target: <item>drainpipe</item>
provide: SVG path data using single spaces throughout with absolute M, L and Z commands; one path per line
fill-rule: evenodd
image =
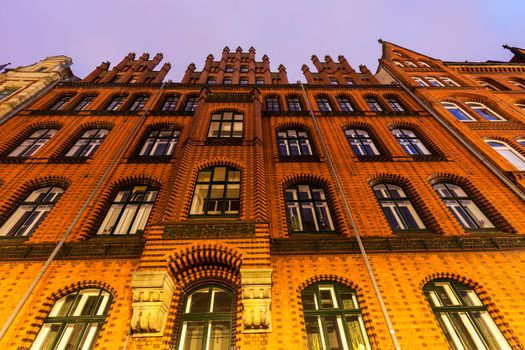
M 403 89 L 409 94 L 430 114 L 450 133 L 491 171 L 503 182 L 518 196 L 525 201 L 525 193 L 507 177 L 490 161 L 479 151 L 470 144 L 465 138 L 461 136 L 459 132 L 454 129 L 437 113 L 435 109 L 427 104 L 423 99 L 418 96 L 406 85 L 402 82 L 393 74 L 386 67 L 382 66 L 385 71 L 398 82 Z
M 381 293 L 366 251 L 361 239 L 351 211 L 344 191 L 338 175 L 336 171 L 325 141 L 316 117 L 311 106 L 310 101 L 306 93 L 304 86 L 301 81 L 298 81 L 301 87 L 306 105 L 317 132 L 322 145 L 323 150 L 327 159 L 327 163 L 337 186 L 337 189 L 343 200 L 344 209 L 351 223 L 355 237 L 359 247 L 360 252 L 364 260 L 366 269 L 370 278 L 384 318 L 396 350 L 401 350 L 395 331 L 391 322 L 390 317 Z
M 166 83 L 162 83 L 154 97 L 140 116 L 136 124 L 128 134 L 117 153 L 91 193 L 84 203 L 77 215 L 60 240 L 54 249 L 25 293 L 9 317 L 0 331 L 0 340 L 2 340 L 7 331 L 34 290 L 64 244 L 67 238 L 80 219 L 90 203 L 93 199 L 119 160 L 140 126 L 144 123 L 147 113 L 155 101 L 156 102 Z

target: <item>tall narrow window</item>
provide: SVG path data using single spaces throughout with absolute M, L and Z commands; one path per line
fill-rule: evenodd
M 483 104 L 482 103 L 472 102 L 466 102 L 466 105 L 472 109 L 478 114 L 485 119 L 491 121 L 505 121 L 505 119 L 489 108 Z
M 174 111 L 176 110 L 179 99 L 179 96 L 175 95 L 171 95 L 173 96 L 169 96 L 164 99 L 163 104 L 161 110 L 164 111 Z
M 342 112 L 350 112 L 354 111 L 354 108 L 352 104 L 349 99 L 350 98 L 340 96 L 336 98 L 338 104 Z
M 199 288 L 191 293 L 184 296 L 183 312 L 181 318 L 181 326 L 178 350 L 227 350 L 231 349 L 231 338 L 233 325 L 234 305 L 234 297 L 233 293 L 219 286 L 206 286 Z
M 93 155 L 102 143 L 109 132 L 109 130 L 101 128 L 96 128 L 85 131 L 82 135 L 73 146 L 66 154 L 66 157 L 89 157 Z
M 382 112 L 383 110 L 383 109 L 377 100 L 377 99 L 371 97 L 367 97 L 366 99 L 365 97 L 365 102 L 366 102 L 370 110 L 376 112 Z
M 25 236 L 30 236 L 38 226 L 61 196 L 63 194 L 64 190 L 58 187 L 47 186 L 33 191 L 22 203 L 10 217 L 2 226 L 0 229 L 0 236 L 14 237 Z
M 126 96 L 115 96 L 107 106 L 106 109 L 108 111 L 115 111 L 119 109 L 123 104 L 126 98 Z
M 193 96 L 191 96 L 187 98 L 185 106 L 184 111 L 188 112 L 192 112 L 196 110 L 198 103 L 197 97 Z
M 0 101 L 4 100 L 5 99 L 17 91 L 19 89 L 8 87 L 6 87 L 0 91 Z
M 332 111 L 332 108 L 330 103 L 327 97 L 316 97 L 316 102 L 318 106 L 320 112 L 328 112 Z
M 40 129 L 35 131 L 18 146 L 14 150 L 9 153 L 8 157 L 30 157 L 43 147 L 58 131 L 57 129 L 51 129 L 48 128 L 44 129 Z
M 475 291 L 471 288 L 463 284 L 453 280 L 445 279 L 436 279 L 427 283 L 423 288 L 427 301 L 429 302 L 451 348 L 455 350 L 512 350 L 507 341 L 500 331 Z
M 106 319 L 112 300 L 111 294 L 103 290 L 91 288 L 89 289 L 82 289 L 76 292 L 70 294 L 56 301 L 53 306 L 30 349 L 32 350 L 93 349 L 95 345 L 100 330 Z
M 290 227 L 293 232 L 331 232 L 335 230 L 324 189 L 317 186 L 306 184 L 293 185 L 285 189 L 285 195 L 288 219 Z
M 144 230 L 158 192 L 147 185 L 136 185 L 127 189 L 119 191 L 115 197 L 111 206 L 104 220 L 98 230 L 97 235 L 126 235 L 141 234 Z
M 412 155 L 430 155 L 431 153 L 425 145 L 413 131 L 408 129 L 392 129 L 392 132 L 396 138 L 398 142 L 403 148 L 407 154 Z
M 394 231 L 418 230 L 425 229 L 425 226 L 411 203 L 411 198 L 409 198 L 401 187 L 386 183 L 373 186 L 374 193 L 389 223 Z
M 462 226 L 468 229 L 483 229 L 494 228 L 494 226 L 465 191 L 459 186 L 449 183 L 440 183 L 433 185 L 433 187 L 448 208 Z
M 381 155 L 375 144 L 372 138 L 366 130 L 358 129 L 346 129 L 345 134 L 350 145 L 353 151 L 356 156 L 368 156 Z
M 174 129 L 166 128 L 161 129 L 157 129 L 150 132 L 139 154 L 141 156 L 169 156 L 173 154 L 176 146 L 178 142 L 180 131 Z
M 74 96 L 72 95 L 65 95 L 59 98 L 50 108 L 50 110 L 62 110 L 65 106 L 71 99 Z
M 309 350 L 355 349 L 364 350 L 371 350 L 371 348 L 362 317 L 362 314 L 358 304 L 355 291 L 338 283 L 326 281 L 311 285 L 304 290 L 301 295 L 304 313 L 308 347 Z
M 95 96 L 84 96 L 80 101 L 74 108 L 74 110 L 79 111 L 85 110 L 91 105 L 95 98 Z
M 243 113 L 233 112 L 229 111 L 229 112 L 216 113 L 212 114 L 211 119 L 208 135 L 209 138 L 242 138 L 243 134 Z
M 200 171 L 197 178 L 190 211 L 190 215 L 201 215 L 214 216 L 223 215 L 238 216 L 240 205 L 240 189 L 241 171 L 228 167 L 214 167 Z
M 141 111 L 144 107 L 148 99 L 148 96 L 137 96 L 134 100 L 130 107 L 129 106 L 129 111 Z
M 289 97 L 287 98 L 288 110 L 291 111 L 298 112 L 302 111 L 300 100 L 298 97 Z
M 293 129 L 288 129 L 277 132 L 277 137 L 279 153 L 280 156 L 308 156 L 312 155 L 312 150 L 308 135 L 306 131 Z
M 280 111 L 280 107 L 279 98 L 276 96 L 268 96 L 270 97 L 266 97 L 265 101 L 266 111 L 275 112 L 276 112 Z
M 475 121 L 477 120 L 469 115 L 469 114 L 454 103 L 448 102 L 442 102 L 442 106 L 454 116 L 457 120 L 462 121 Z
M 518 152 L 513 148 L 506 143 L 502 141 L 496 140 L 484 140 L 490 146 L 504 158 L 508 161 L 515 167 L 519 170 L 525 170 L 525 157 Z
M 388 104 L 389 104 L 393 111 L 398 112 L 404 112 L 405 110 L 397 98 L 393 97 L 387 97 L 386 99 Z

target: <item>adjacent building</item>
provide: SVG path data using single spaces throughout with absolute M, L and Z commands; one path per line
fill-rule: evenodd
M 315 72 L 303 65 L 306 83 L 289 84 L 284 65 L 273 71 L 266 55 L 258 62 L 255 49 L 224 49 L 219 61 L 209 54 L 201 71 L 191 63 L 180 83 L 164 82 L 169 63 L 156 70 L 163 57 L 129 54 L 112 69 L 106 61 L 81 81 L 62 82 L 0 125 L 0 296 L 1 348 L 31 349 L 413 349 L 523 349 L 525 341 L 525 283 L 522 272 L 525 267 L 525 200 L 523 176 L 525 168 L 524 62 L 517 47 L 511 62 L 459 63 L 441 61 L 383 41 L 383 53 L 376 75 L 363 65 L 356 72 L 344 57 L 311 57 Z

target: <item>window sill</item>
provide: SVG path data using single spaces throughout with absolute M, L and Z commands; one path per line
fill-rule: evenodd
M 89 159 L 93 159 L 90 157 L 67 157 L 64 156 L 60 157 L 51 158 L 48 163 L 58 163 L 75 164 L 79 164 L 86 163 Z
M 362 156 L 356 156 L 359 161 L 362 162 L 387 162 L 392 160 L 392 157 L 389 155 L 366 155 Z
M 224 146 L 235 146 L 242 145 L 243 141 L 243 137 L 231 137 L 229 138 L 207 138 L 206 141 L 205 145 Z
M 291 155 L 289 156 L 279 155 L 279 161 L 282 162 L 320 162 L 320 157 L 316 155 L 303 155 L 305 156 L 299 155 Z
M 31 236 L 29 235 L 27 236 L 0 236 L 0 240 L 2 240 L 2 244 L 7 244 L 11 243 L 16 244 L 20 242 L 21 241 L 28 241 Z
M 413 155 L 411 156 L 414 161 L 423 162 L 443 161 L 447 161 L 447 159 L 445 156 L 437 154 L 433 155 Z
M 138 156 L 132 157 L 127 159 L 127 163 L 168 163 L 173 159 L 173 155 L 168 155 L 164 156 Z
M 20 164 L 25 162 L 26 160 L 32 158 L 30 157 L 10 157 L 6 156 L 4 157 L 0 157 L 0 163 Z

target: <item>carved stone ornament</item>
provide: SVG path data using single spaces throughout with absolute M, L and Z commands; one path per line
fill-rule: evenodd
M 133 331 L 133 336 L 139 337 L 162 336 L 164 331 L 173 294 L 175 286 L 173 281 L 166 271 L 134 271 L 131 284 L 132 288 L 132 310 L 131 327 Z
M 243 310 L 243 332 L 248 333 L 267 332 L 271 331 L 271 287 L 272 269 L 241 269 L 242 298 Z

